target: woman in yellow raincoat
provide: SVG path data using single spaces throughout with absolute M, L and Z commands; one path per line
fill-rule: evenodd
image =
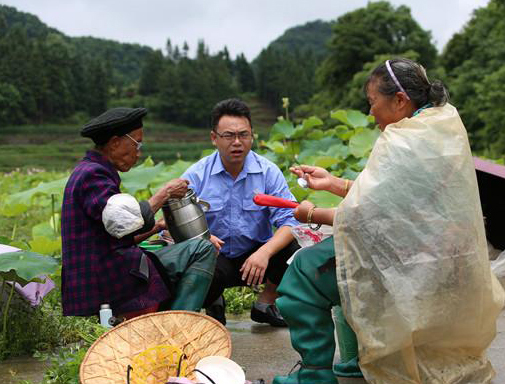
M 303 166 L 291 168 L 294 173 L 306 179 L 309 187 L 330 192 L 345 197 L 336 210 L 317 208 L 306 200 L 295 210 L 295 217 L 303 222 L 333 224 L 334 237 L 301 251 L 290 266 L 278 290 L 281 296 L 276 303 L 290 328 L 292 344 L 302 357 L 300 369 L 288 376 L 277 376 L 273 384 L 324 384 L 337 383 L 335 376 L 359 376 L 361 371 L 368 382 L 376 384 L 418 384 L 422 383 L 467 384 L 489 383 L 495 374 L 484 352 L 495 336 L 497 316 L 503 307 L 505 293 L 490 270 L 477 182 L 466 131 L 456 109 L 447 103 L 448 93 L 439 81 L 430 82 L 423 67 L 408 59 L 387 60 L 372 72 L 365 87 L 372 114 L 382 132 L 371 153 L 366 167 L 354 182 L 335 177 L 322 168 Z M 346 364 L 333 365 L 335 342 L 331 308 L 341 304 L 346 319 L 356 334 L 360 355 Z

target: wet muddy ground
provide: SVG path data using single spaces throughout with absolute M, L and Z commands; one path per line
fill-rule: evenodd
M 238 317 L 228 316 L 228 329 L 231 333 L 233 347 L 232 358 L 245 369 L 247 379 L 252 380 L 263 378 L 269 384 L 275 375 L 287 374 L 299 359 L 298 354 L 291 347 L 288 329 L 273 328 L 267 325 L 262 325 L 251 322 L 246 316 Z M 35 384 L 40 382 L 46 364 L 29 357 L 11 359 L 0 363 L 0 384 L 16 384 L 23 380 L 30 380 Z M 498 334 L 488 350 L 488 354 L 497 374 L 492 384 L 505 384 L 505 310 L 500 315 L 498 323 Z

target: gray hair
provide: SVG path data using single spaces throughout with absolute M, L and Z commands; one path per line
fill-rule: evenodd
M 437 80 L 430 82 L 423 66 L 411 60 L 404 58 L 396 58 L 389 61 L 390 67 L 404 91 L 412 101 L 417 109 L 431 102 L 435 106 L 443 106 L 449 101 L 449 93 L 441 81 Z M 395 83 L 387 68 L 386 63 L 383 63 L 373 70 L 365 84 L 365 92 L 370 82 L 375 81 L 379 81 L 378 90 L 382 95 L 391 96 L 402 91 Z

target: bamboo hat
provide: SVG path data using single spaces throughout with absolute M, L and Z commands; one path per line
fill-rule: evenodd
M 181 376 L 186 376 L 192 380 L 196 378 L 193 371 L 198 361 L 207 356 L 218 356 L 231 357 L 231 339 L 229 333 L 222 324 L 210 317 L 199 313 L 186 311 L 167 311 L 144 315 L 127 321 L 111 329 L 94 342 L 87 352 L 80 367 L 80 378 L 81 384 L 126 384 L 127 372 L 131 370 L 131 384 L 158 384 L 165 383 L 170 376 L 176 376 L 176 371 L 181 370 Z M 184 354 L 186 359 L 180 358 Z

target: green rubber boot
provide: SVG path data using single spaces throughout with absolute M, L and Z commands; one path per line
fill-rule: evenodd
M 272 384 L 337 384 L 338 382 L 332 369 L 334 355 L 336 346 L 334 336 L 334 325 L 331 312 L 333 306 L 340 304 L 335 275 L 334 260 L 333 238 L 331 237 L 314 246 L 300 251 L 286 272 L 278 289 L 281 297 L 275 302 L 289 327 L 292 345 L 302 358 L 300 369 L 286 376 L 276 376 Z
M 200 311 L 209 289 L 212 280 L 217 258 L 215 248 L 209 241 L 201 239 L 189 240 L 166 247 L 166 249 L 154 252 L 163 266 L 167 277 L 170 281 L 169 284 L 173 298 L 170 304 L 170 310 L 177 310 Z
M 170 310 L 186 310 L 199 312 L 201 309 L 212 280 L 212 275 L 202 274 L 190 268 L 178 283 L 176 289 L 174 300 L 170 303 Z

